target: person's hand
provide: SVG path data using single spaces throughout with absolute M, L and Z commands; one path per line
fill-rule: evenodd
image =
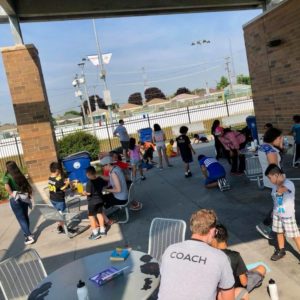
M 285 186 L 281 186 L 277 188 L 277 192 L 278 194 L 282 194 L 288 191 L 288 190 Z

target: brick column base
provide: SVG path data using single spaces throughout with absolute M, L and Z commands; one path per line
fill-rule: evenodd
M 49 163 L 57 160 L 56 143 L 52 124 L 50 111 L 40 62 L 38 52 L 34 45 L 18 45 L 13 47 L 1 48 L 2 54 L 12 100 L 17 122 L 18 130 L 23 149 L 24 159 L 30 178 L 33 182 L 38 182 L 46 180 L 49 174 Z

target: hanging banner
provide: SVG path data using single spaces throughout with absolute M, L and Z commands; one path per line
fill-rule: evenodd
M 99 59 L 98 55 L 91 55 L 87 56 L 87 57 L 93 65 L 98 66 L 99 66 Z M 102 54 L 102 60 L 104 64 L 109 64 L 112 54 L 113 53 L 104 53 L 106 54 Z

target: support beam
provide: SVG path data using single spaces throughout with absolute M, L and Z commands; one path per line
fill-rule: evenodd
M 8 17 L 10 26 L 14 41 L 16 45 L 23 44 L 24 44 L 21 30 L 18 18 L 15 16 L 10 16 Z

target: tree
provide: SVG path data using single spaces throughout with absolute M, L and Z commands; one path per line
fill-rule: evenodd
M 137 92 L 132 94 L 131 94 L 128 99 L 128 103 L 134 104 L 137 105 L 143 105 L 143 101 L 141 93 Z
M 251 81 L 249 76 L 245 76 L 242 74 L 241 74 L 237 76 L 237 83 L 240 84 L 251 85 Z
M 91 95 L 93 96 L 89 96 L 89 100 L 91 108 L 92 113 L 93 112 L 97 110 L 97 106 L 98 107 L 101 109 L 107 109 L 107 105 L 106 107 L 104 100 L 97 95 Z M 87 100 L 86 99 L 83 103 L 86 116 L 87 114 L 88 116 L 89 109 Z
M 192 95 L 193 94 L 200 96 L 204 96 L 206 93 L 206 89 L 204 88 L 196 88 L 196 89 L 192 91 Z
M 147 88 L 144 93 L 145 95 L 146 102 L 148 102 L 155 98 L 167 99 L 166 98 L 165 94 L 158 88 L 156 87 L 149 87 L 151 88 Z
M 184 87 L 180 87 L 182 88 L 178 88 L 175 94 L 175 96 L 182 94 L 191 94 L 191 92 L 188 88 Z
M 69 110 L 71 111 L 66 111 L 64 114 L 64 116 L 68 115 L 72 115 L 81 116 L 81 113 L 77 111 L 73 110 Z
M 218 90 L 223 89 L 229 85 L 229 83 L 228 79 L 224 76 L 222 76 L 218 84 L 217 83 L 217 88 Z

